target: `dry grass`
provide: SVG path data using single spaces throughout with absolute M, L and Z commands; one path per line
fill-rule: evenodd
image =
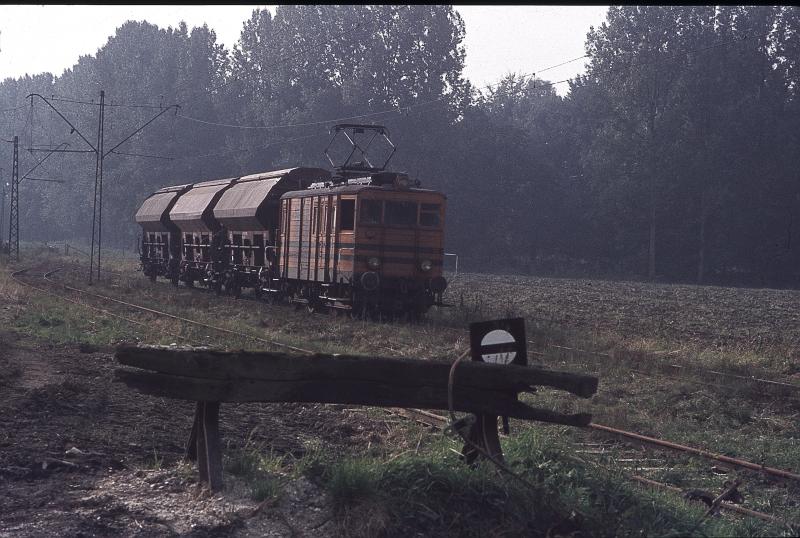
M 601 380 L 599 393 L 587 402 L 553 391 L 543 391 L 527 398 L 533 405 L 566 411 L 591 410 L 598 422 L 658 436 L 778 467 L 800 469 L 798 445 L 800 416 L 799 398 L 736 380 L 711 378 L 697 367 L 794 381 L 800 363 L 797 344 L 800 333 L 791 311 L 800 299 L 798 292 L 770 290 L 741 290 L 568 280 L 460 275 L 448 293 L 457 306 L 449 311 L 432 312 L 427 323 L 411 325 L 351 321 L 322 314 L 309 315 L 284 305 L 267 306 L 247 299 L 235 300 L 199 290 L 175 289 L 163 281 L 153 284 L 136 272 L 135 262 L 122 261 L 94 287 L 95 291 L 262 338 L 317 351 L 451 360 L 468 345 L 466 321 L 511 315 L 524 315 L 536 360 L 552 368 L 596 374 Z M 148 330 L 112 323 L 91 334 L 110 343 L 134 337 L 144 342 L 177 343 L 167 332 L 180 334 L 195 341 L 236 349 L 270 349 L 265 343 L 186 325 L 173 320 L 125 311 L 148 325 Z M 18 331 L 59 341 L 85 329 L 86 312 L 45 301 L 16 288 L 6 277 L 0 277 L 0 296 L 27 303 L 32 314 L 17 324 Z M 376 444 L 362 447 L 362 455 L 386 464 L 411 451 L 425 458 L 440 458 L 442 447 L 417 426 L 388 421 Z M 353 535 L 368 535 L 397 528 L 397 515 L 362 500 L 353 500 L 340 512 L 342 528 Z M 757 476 L 748 476 L 748 506 L 799 518 L 796 486 L 775 486 Z M 707 461 L 677 458 L 668 471 L 650 477 L 686 486 L 717 489 L 716 476 L 709 475 Z M 542 439 L 559 439 L 568 446 L 595 438 L 577 430 L 552 436 L 550 429 L 513 423 L 514 432 L 542 431 Z M 57 326 L 41 328 L 39 316 L 61 318 L 71 334 Z M 66 269 L 61 277 L 80 284 L 85 272 Z M 661 366 L 675 364 L 687 367 L 677 378 Z M 271 496 L 272 483 L 261 488 Z M 598 352 L 604 355 L 580 352 L 574 348 Z M 382 412 L 366 411 L 373 419 Z M 553 345 L 567 346 L 574 350 L 557 349 Z M 448 510 L 446 503 L 435 510 Z

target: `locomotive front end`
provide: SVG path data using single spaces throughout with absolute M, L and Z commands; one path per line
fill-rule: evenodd
M 409 314 L 415 317 L 424 313 L 433 305 L 440 305 L 447 283 L 442 275 L 444 252 L 444 216 L 446 200 L 443 194 L 434 191 L 408 188 L 408 177 L 404 174 L 383 174 L 392 183 L 377 186 L 360 191 L 357 200 L 357 222 L 354 232 L 353 257 L 354 306 L 394 314 Z

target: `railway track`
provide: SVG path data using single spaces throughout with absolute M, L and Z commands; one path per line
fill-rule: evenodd
M 617 471 L 621 471 L 628 480 L 653 488 L 672 492 L 687 497 L 698 490 L 684 489 L 641 476 L 642 472 L 669 469 L 669 459 L 646 450 L 642 456 L 642 451 L 630 446 L 621 450 L 616 444 L 586 442 L 579 445 L 584 450 L 576 450 L 578 461 L 608 468 L 597 456 L 611 457 Z M 446 428 L 449 423 L 446 417 L 418 409 L 395 409 L 392 413 L 442 431 Z M 746 508 L 730 502 L 722 501 L 716 505 L 719 509 L 755 518 L 774 523 L 786 525 L 787 523 L 772 515 Z M 752 470 L 760 470 L 759 465 L 739 460 L 739 465 Z M 673 448 L 673 449 L 698 455 L 692 447 Z M 602 425 L 590 424 L 589 429 L 607 430 Z M 626 434 L 638 435 L 631 432 L 622 432 Z M 796 476 L 787 478 L 798 479 L 800 476 Z
M 182 324 L 239 338 L 248 339 L 271 346 L 310 354 L 314 351 L 187 318 L 157 309 L 71 286 L 54 278 L 60 269 L 52 270 L 42 273 L 40 278 L 52 289 L 47 289 L 26 281 L 24 277 L 30 277 L 35 268 L 14 271 L 11 275 L 16 282 L 40 292 L 89 309 L 100 314 L 114 317 L 146 330 L 150 328 L 146 322 L 98 306 L 54 291 L 55 287 L 82 298 L 90 297 L 94 300 L 112 304 L 117 307 L 143 315 L 164 317 Z M 765 474 L 785 480 L 800 481 L 799 474 L 717 454 L 704 450 L 613 428 L 600 424 L 591 424 L 590 429 L 601 432 L 606 436 L 612 436 L 625 439 L 629 446 L 649 445 L 657 448 L 680 452 L 723 463 L 728 466 Z M 630 479 L 651 487 L 675 491 L 676 487 L 631 473 L 649 470 L 645 463 L 660 469 L 666 465 L 666 460 L 661 457 L 638 458 L 638 453 L 625 452 L 615 444 L 600 452 L 617 454 L 615 467 L 630 475 Z M 399 409 L 392 412 L 408 419 L 442 430 L 448 423 L 446 417 L 422 410 L 412 409 Z M 721 503 L 720 508 L 774 522 L 780 522 L 774 516 L 746 509 L 727 503 Z M 167 333 L 186 342 L 208 345 L 209 341 L 174 333 Z M 590 456 L 592 451 L 583 451 Z
M 789 397 L 800 397 L 800 384 L 765 378 L 764 374 L 747 376 L 694 366 L 689 367 L 676 364 L 664 360 L 654 355 L 647 355 L 647 366 L 652 370 L 648 372 L 625 363 L 629 371 L 648 377 L 657 377 L 677 379 L 700 385 L 717 387 L 723 389 L 727 387 L 723 384 L 710 382 L 704 380 L 721 378 L 768 387 L 790 393 L 798 393 Z M 527 343 L 532 347 L 528 352 L 534 355 L 544 356 L 549 350 L 561 353 L 566 352 L 593 356 L 600 358 L 608 363 L 618 364 L 623 361 L 608 353 L 553 344 L 549 344 L 543 349 L 536 349 L 537 345 L 533 340 Z M 463 329 L 441 324 L 436 324 L 437 329 L 463 333 Z M 257 298 L 244 295 L 237 300 L 250 300 L 257 303 Z M 214 292 L 201 288 L 193 290 L 210 294 Z M 113 271 L 108 271 L 116 276 L 121 277 L 124 273 Z M 545 320 L 541 317 L 534 320 L 551 322 L 554 320 Z M 304 352 L 299 347 L 295 351 Z M 251 335 L 245 338 L 255 339 Z M 652 371 L 654 367 L 657 371 Z

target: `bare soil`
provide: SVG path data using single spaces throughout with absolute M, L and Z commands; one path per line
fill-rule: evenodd
M 0 536 L 336 536 L 343 530 L 333 511 L 331 500 L 314 479 L 285 476 L 278 501 L 255 502 L 243 480 L 226 471 L 224 492 L 213 496 L 197 488 L 195 467 L 181 461 L 194 410 L 192 403 L 149 397 L 132 391 L 113 380 L 113 350 L 77 344 L 51 344 L 43 339 L 0 331 Z M 748 355 L 747 361 L 795 379 L 800 369 L 800 292 L 519 277 L 462 274 L 452 283 L 448 300 L 458 306 L 447 315 L 460 327 L 455 331 L 436 323 L 437 312 L 431 312 L 432 323 L 416 325 L 347 322 L 325 316 L 298 315 L 287 307 L 265 308 L 250 301 L 235 301 L 202 292 L 149 284 L 137 275 L 100 293 L 121 294 L 143 304 L 191 307 L 195 315 L 224 312 L 227 319 L 235 311 L 238 326 L 257 329 L 280 341 L 301 341 L 316 348 L 348 349 L 356 353 L 450 358 L 466 344 L 465 320 L 522 314 L 529 322 L 553 328 L 546 335 L 560 330 L 586 336 L 624 345 L 633 345 L 639 339 L 668 350 L 686 347 L 688 353 L 716 348 Z M 320 446 L 334 458 L 377 451 L 385 456 L 418 447 L 421 440 L 376 414 L 341 406 L 308 405 L 224 404 L 220 413 L 224 452 L 227 457 L 246 446 L 298 458 Z M 609 372 L 598 397 L 612 402 L 595 409 L 606 422 L 618 409 L 629 421 L 635 418 L 627 409 L 631 402 L 645 402 L 644 395 L 617 390 Z M 0 327 L 33 307 L 12 289 L 0 309 Z M 153 332 L 159 332 L 160 322 L 141 317 Z M 59 323 L 58 316 L 43 317 L 39 324 Z M 576 345 L 592 346 L 579 338 Z
M 525 276 L 474 274 L 464 273 L 457 276 L 448 290 L 448 300 L 478 314 L 494 313 L 523 315 L 531 321 L 549 322 L 560 327 L 603 335 L 616 334 L 629 341 L 636 338 L 656 340 L 694 347 L 745 350 L 757 353 L 778 349 L 791 351 L 800 348 L 800 290 L 788 290 L 743 288 L 579 279 L 562 279 Z
M 252 500 L 242 482 L 227 472 L 226 491 L 213 497 L 197 488 L 195 467 L 181 462 L 193 415 L 192 403 L 143 396 L 113 381 L 114 362 L 111 349 L 82 353 L 79 346 L 52 345 L 0 332 L 0 536 L 177 536 L 329 536 L 335 534 L 330 503 L 320 486 L 304 478 L 289 479 L 278 502 L 258 503 Z M 357 420 L 340 406 L 228 404 L 222 406 L 221 421 L 224 449 L 229 454 L 245 443 L 300 457 L 310 444 L 318 443 L 337 454 L 380 442 L 381 424 L 370 424 L 369 417 L 360 412 Z

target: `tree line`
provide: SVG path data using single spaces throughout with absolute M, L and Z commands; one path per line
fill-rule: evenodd
M 748 285 L 800 286 L 800 169 L 798 95 L 800 24 L 797 7 L 743 6 L 611 6 L 603 23 L 586 34 L 587 73 L 563 83 L 515 73 L 486 88 L 477 88 L 463 76 L 465 24 L 453 6 L 322 6 L 254 9 L 232 51 L 221 45 L 210 27 L 160 28 L 146 22 L 127 22 L 93 55 L 84 56 L 60 75 L 45 73 L 0 82 L 0 129 L 4 138 L 20 136 L 23 172 L 46 154 L 41 151 L 66 141 L 71 149 L 86 149 L 71 127 L 40 101 L 25 101 L 28 93 L 42 93 L 89 141 L 96 135 L 99 91 L 106 94 L 105 144 L 107 149 L 170 104 L 180 104 L 178 114 L 165 114 L 105 159 L 103 242 L 131 246 L 138 231 L 132 217 L 143 199 L 159 187 L 298 165 L 323 166 L 329 127 L 337 120 L 386 124 L 399 149 L 391 165 L 448 194 L 447 251 L 458 253 L 468 270 Z M 90 237 L 95 156 L 84 153 L 59 153 L 40 166 L 43 174 L 66 180 L 64 185 L 25 181 L 21 187 L 22 239 L 52 240 Z M 5 148 L 0 166 L 10 169 L 10 148 Z

